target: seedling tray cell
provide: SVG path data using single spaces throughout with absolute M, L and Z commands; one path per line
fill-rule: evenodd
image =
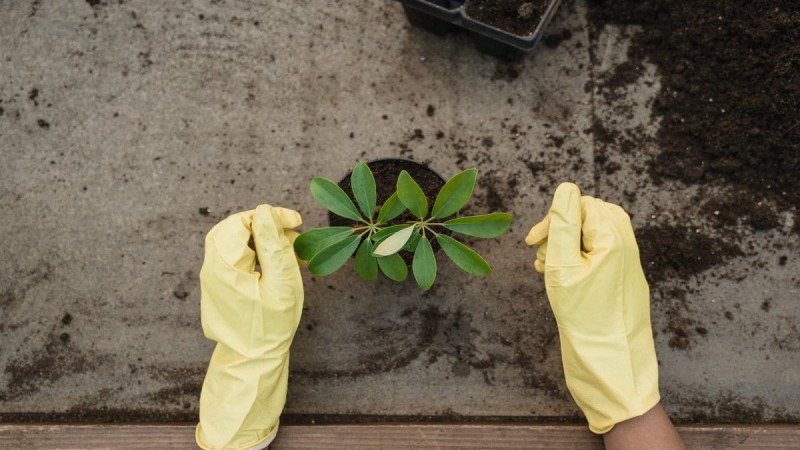
M 475 19 L 467 14 L 464 0 L 397 0 L 402 3 L 404 10 L 409 21 L 412 25 L 439 34 L 445 34 L 460 28 L 466 30 L 470 33 L 477 48 L 482 51 L 501 57 L 507 56 L 517 50 L 524 52 L 531 52 L 536 46 L 543 34 L 545 29 L 557 11 L 561 0 L 551 0 L 548 4 L 537 25 L 532 33 L 524 36 L 515 34 L 509 32 Z

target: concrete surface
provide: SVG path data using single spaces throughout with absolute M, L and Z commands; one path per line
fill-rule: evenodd
M 530 225 L 546 211 L 550 194 L 559 181 L 576 180 L 586 192 L 619 202 L 634 214 L 635 225 L 687 222 L 719 235 L 698 212 L 697 196 L 723 189 L 715 186 L 654 185 L 642 168 L 656 148 L 646 138 L 658 129 L 649 109 L 660 84 L 652 66 L 610 105 L 592 82 L 624 61 L 629 29 L 608 28 L 590 43 L 584 3 L 567 3 L 550 27 L 573 35 L 554 49 L 543 46 L 517 63 L 501 62 L 474 50 L 464 34 L 442 38 L 407 26 L 400 4 L 390 1 L 333 2 L 245 0 L 162 2 L 104 0 L 44 2 L 0 0 L 0 323 L 0 412 L 188 419 L 196 413 L 199 388 L 213 344 L 200 331 L 198 277 L 204 233 L 228 214 L 266 202 L 300 209 L 307 226 L 323 225 L 325 216 L 306 190 L 311 176 L 340 177 L 359 160 L 398 155 L 428 162 L 446 176 L 475 165 L 481 172 L 471 210 L 480 214 L 499 202 L 516 217 L 509 235 L 474 245 L 495 268 L 488 278 L 470 278 L 442 259 L 436 288 L 422 296 L 413 283 L 363 282 L 349 269 L 321 279 L 306 274 L 306 308 L 293 348 L 288 413 L 475 416 L 576 417 L 562 380 L 557 336 L 541 280 L 530 267 L 534 253 L 520 242 Z M 653 287 L 653 314 L 664 404 L 680 420 L 735 421 L 796 421 L 800 410 L 800 349 L 797 265 L 800 256 L 789 210 L 780 229 L 764 232 L 736 229 L 743 255 L 686 280 L 671 280 Z M 688 286 L 685 315 L 705 324 L 707 333 L 693 335 L 688 349 L 671 348 L 665 328 L 671 287 Z M 588 129 L 596 120 L 624 132 L 639 132 L 636 153 L 605 149 L 621 169 L 609 176 L 593 162 L 598 143 Z M 635 113 L 622 117 L 618 106 Z M 425 138 L 412 138 L 419 127 Z

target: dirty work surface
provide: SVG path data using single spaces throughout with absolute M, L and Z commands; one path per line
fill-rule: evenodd
M 595 4 L 565 2 L 539 49 L 519 62 L 501 62 L 476 52 L 462 33 L 442 38 L 408 27 L 396 2 L 192 2 L 188 4 L 75 0 L 0 2 L 0 250 L 0 420 L 95 421 L 195 420 L 200 385 L 212 347 L 200 331 L 198 278 L 204 233 L 229 213 L 265 202 L 298 208 L 309 226 L 321 226 L 327 218 L 306 190 L 312 175 L 338 179 L 359 160 L 397 155 L 426 162 L 446 178 L 473 165 L 481 170 L 470 213 L 507 210 L 516 217 L 509 236 L 473 244 L 496 269 L 488 278 L 469 278 L 443 259 L 435 289 L 421 295 L 414 283 L 360 282 L 350 269 L 322 279 L 305 274 L 306 306 L 292 352 L 292 375 L 286 412 L 293 421 L 342 421 L 342 415 L 413 418 L 420 420 L 580 420 L 562 381 L 557 335 L 540 278 L 530 268 L 534 253 L 520 243 L 528 227 L 546 211 L 554 187 L 563 180 L 576 181 L 586 192 L 621 204 L 632 213 L 652 289 L 652 306 L 664 404 L 678 421 L 737 422 L 797 422 L 800 412 L 800 319 L 796 185 L 780 181 L 783 173 L 796 173 L 796 159 L 784 159 L 776 172 L 759 165 L 763 155 L 797 146 L 796 71 L 797 7 L 771 3 L 760 26 L 749 27 L 733 10 L 722 9 L 690 33 L 674 25 L 693 16 L 685 4 L 670 12 L 667 2 L 639 2 L 624 15 Z M 725 43 L 785 53 L 754 73 L 727 65 L 736 76 L 761 81 L 744 86 L 705 77 L 724 72 L 698 69 L 697 65 L 726 63 L 699 53 L 686 52 L 681 74 L 662 44 L 665 29 L 676 29 L 668 44 L 678 49 L 714 36 L 713 22 Z M 721 115 L 690 106 L 711 96 Z M 711 53 L 750 61 L 749 51 Z M 772 122 L 749 123 L 759 110 Z M 719 3 L 697 2 L 707 15 Z

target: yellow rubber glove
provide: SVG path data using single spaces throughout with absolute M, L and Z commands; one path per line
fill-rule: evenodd
M 559 328 L 563 365 L 567 386 L 577 404 L 587 417 L 591 431 L 605 434 L 617 423 L 642 415 L 659 403 L 658 370 L 650 319 L 649 290 L 640 262 L 638 249 L 628 215 L 618 206 L 587 196 L 582 197 L 578 186 L 565 182 L 557 188 L 550 211 L 544 220 L 533 227 L 525 240 L 528 245 L 540 245 L 534 268 L 544 275 L 547 294 Z
M 232 215 L 215 226 L 206 237 L 204 262 L 200 273 L 201 289 L 201 318 L 205 336 L 217 342 L 203 385 L 200 398 L 200 422 L 196 429 L 196 441 L 202 449 L 261 449 L 269 445 L 277 432 L 279 417 L 286 401 L 289 361 L 289 349 L 301 316 L 303 301 L 302 279 L 292 245 L 297 233 L 290 229 L 301 225 L 302 219 L 296 211 L 261 204 L 257 209 Z M 251 237 L 256 251 L 251 250 L 249 244 Z M 260 272 L 256 272 L 256 261 L 260 266 Z

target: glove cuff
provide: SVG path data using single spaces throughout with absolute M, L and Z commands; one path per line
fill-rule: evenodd
M 279 428 L 279 423 L 276 423 L 267 435 L 253 443 L 247 443 L 239 447 L 226 447 L 219 449 L 209 446 L 204 442 L 202 429 L 200 424 L 196 425 L 195 438 L 197 445 L 204 450 L 259 450 L 267 448 L 272 443 L 276 436 Z
M 611 430 L 615 424 L 642 415 L 654 407 L 660 400 L 657 359 L 649 327 L 635 337 L 622 335 L 586 336 L 563 327 L 559 327 L 564 372 L 567 386 L 573 398 L 588 419 L 590 431 L 599 434 L 603 434 Z
M 611 431 L 615 425 L 630 419 L 644 415 L 659 403 L 660 399 L 660 394 L 656 389 L 645 398 L 639 401 L 637 407 L 631 407 L 623 414 L 614 417 L 610 420 L 603 418 L 591 419 L 587 414 L 587 419 L 589 422 L 589 427 L 590 431 L 596 434 L 605 434 Z

